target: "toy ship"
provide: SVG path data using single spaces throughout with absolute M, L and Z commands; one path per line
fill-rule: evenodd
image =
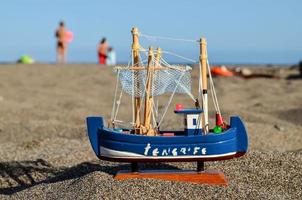
M 100 116 L 92 116 L 87 118 L 88 135 L 93 149 L 98 158 L 111 161 L 136 163 L 139 162 L 196 162 L 224 160 L 242 156 L 247 152 L 248 146 L 248 136 L 243 122 L 239 116 L 231 116 L 229 126 L 222 119 L 218 104 L 213 82 L 207 57 L 206 40 L 203 38 L 197 41 L 200 45 L 198 98 L 195 98 L 191 91 L 191 67 L 187 66 L 171 65 L 166 62 L 162 56 L 163 52 L 159 47 L 155 52 L 151 47 L 147 50 L 140 46 L 139 41 L 139 37 L 144 35 L 139 32 L 137 28 L 132 28 L 132 34 L 133 40 L 131 54 L 131 59 L 128 66 L 116 66 L 115 70 L 118 77 L 111 118 L 106 126 L 104 118 Z M 176 93 L 181 94 L 188 94 L 192 100 L 192 108 L 184 108 L 181 104 L 177 104 L 173 114 L 183 116 L 183 122 L 184 126 L 183 130 L 174 131 L 168 130 L 161 130 L 160 126 Z M 121 94 L 124 93 L 131 97 L 133 111 L 131 120 L 128 127 L 120 126 L 116 116 L 118 112 L 122 95 L 117 95 L 117 88 L 121 87 Z M 216 111 L 216 123 L 214 129 L 209 129 L 208 110 L 208 75 L 210 80 L 209 83 Z M 156 98 L 164 94 L 169 94 L 170 96 L 161 115 L 158 115 L 158 106 L 156 106 Z M 141 59 L 140 52 L 145 53 L 147 58 L 145 64 Z

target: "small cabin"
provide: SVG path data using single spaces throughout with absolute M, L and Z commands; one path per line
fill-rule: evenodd
M 202 134 L 202 120 L 201 113 L 203 112 L 202 109 L 185 109 L 181 108 L 183 109 L 176 109 L 174 112 L 177 114 L 183 115 L 184 117 L 184 131 L 186 135 L 197 135 Z

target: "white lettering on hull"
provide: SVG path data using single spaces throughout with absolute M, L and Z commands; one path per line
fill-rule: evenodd
M 200 147 L 194 147 L 194 151 L 193 154 L 196 155 L 200 149 Z
M 145 148 L 145 150 L 144 155 L 148 155 L 148 151 L 149 151 L 151 147 L 150 143 L 149 142 Z
M 157 156 L 159 153 L 158 148 L 155 148 L 152 152 L 153 157 L 154 156 Z
M 159 155 L 162 156 L 173 156 L 186 155 L 191 152 L 191 148 L 190 147 L 186 147 L 174 148 L 173 147 L 172 152 L 170 148 L 165 148 L 161 150 L 157 149 L 159 148 L 154 148 L 154 150 L 149 142 L 144 149 L 144 155 L 147 156 L 150 150 L 152 154 L 152 156 L 156 156 L 155 157 Z M 205 147 L 202 148 L 198 146 L 194 146 L 192 152 L 193 150 L 193 155 L 206 155 L 207 150 L 206 149 Z
M 101 157 L 102 156 L 110 158 L 114 158 L 119 159 L 119 158 L 130 159 L 140 159 L 144 158 L 149 159 L 172 159 L 176 157 L 170 154 L 163 156 L 152 156 L 144 155 L 136 153 L 124 151 L 120 151 L 111 149 L 101 146 L 100 149 L 101 153 Z M 236 155 L 236 152 L 230 152 L 228 153 L 219 154 L 211 155 L 188 155 L 183 155 L 181 152 L 176 158 L 183 159 L 193 158 L 191 157 L 194 156 L 194 158 L 216 158 L 226 156 Z M 201 151 L 202 153 L 202 149 L 204 149 L 205 152 L 207 148 L 202 148 Z M 186 148 L 187 150 L 187 154 L 188 152 L 188 148 Z M 184 148 L 186 147 L 181 147 Z M 161 155 L 163 154 L 158 154 Z

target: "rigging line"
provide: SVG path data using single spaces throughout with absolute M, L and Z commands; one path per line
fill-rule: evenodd
M 193 101 L 194 102 L 196 102 L 196 100 L 192 93 L 184 86 L 182 86 L 184 85 L 180 83 L 179 85 L 184 89 L 186 93 Z
M 209 74 L 210 88 L 209 87 L 212 97 L 213 104 L 215 108 L 216 113 L 219 109 L 218 106 L 217 99 L 214 98 L 216 97 L 215 88 L 213 87 L 214 85 L 213 80 L 211 74 L 210 68 L 208 62 L 207 63 L 207 69 Z
M 124 122 L 126 121 L 116 119 L 114 122 L 116 123 L 114 124 L 118 124 L 128 128 L 128 126 L 129 124 L 134 125 L 132 122 Z
M 138 57 L 139 57 L 139 62 L 138 63 L 134 63 L 134 59 L 132 58 L 133 61 L 132 62 L 132 66 L 139 66 L 140 62 L 141 64 L 145 64 L 143 63 L 140 53 L 138 54 Z M 132 56 L 132 57 L 134 57 Z M 129 66 L 128 67 L 129 67 Z
M 114 120 L 116 120 L 116 119 L 119 109 L 121 103 L 121 99 L 122 97 L 123 91 L 121 90 L 118 102 L 117 103 L 116 114 L 115 112 Z
M 144 64 L 147 65 L 149 55 L 148 54 L 149 50 L 147 51 L 142 51 L 144 54 L 146 58 L 147 59 L 142 60 L 142 62 L 141 62 L 144 66 Z M 156 58 L 152 58 L 153 63 L 154 61 L 154 59 Z M 141 58 L 142 58 L 140 54 L 139 52 L 140 59 Z M 154 56 L 153 55 L 153 57 L 154 57 Z M 147 66 L 146 65 L 146 67 L 147 67 Z
M 139 45 L 139 51 L 149 52 L 148 51 L 148 50 L 143 47 L 144 46 Z
M 154 94 L 154 89 L 153 89 L 155 78 L 154 80 L 155 76 L 155 72 L 156 71 L 152 70 L 152 77 L 151 90 L 152 98 Z M 156 64 L 154 63 L 158 63 L 157 62 L 155 58 L 155 56 L 153 56 L 152 59 L 152 65 L 155 66 Z
M 198 78 L 199 76 L 198 81 L 199 81 L 198 88 L 198 99 L 202 100 L 201 99 L 202 95 L 202 83 L 201 68 L 201 64 L 199 61 L 199 74 Z
M 215 111 L 218 112 L 218 110 L 217 103 L 215 99 L 214 88 L 213 90 L 212 86 L 210 86 L 210 89 L 212 97 L 213 104 L 215 108 Z M 210 80 L 210 84 L 213 84 L 211 82 Z
M 140 52 L 143 52 L 146 58 L 142 61 L 144 66 L 144 63 L 147 63 L 148 59 L 148 51 L 144 49 L 144 50 Z M 144 47 L 139 47 L 142 48 Z M 140 55 L 140 54 L 139 53 L 139 55 Z
M 155 112 L 154 115 L 155 113 L 155 119 L 159 118 L 158 117 L 158 99 L 156 98 L 157 99 L 154 98 L 153 101 L 154 99 L 153 103 L 153 108 Z M 154 102 L 156 99 L 156 102 L 155 104 Z
M 140 53 L 138 53 L 139 61 L 143 67 L 144 64 L 141 56 Z
M 113 117 L 112 121 L 115 122 L 119 121 L 117 120 L 116 120 L 118 113 L 121 102 L 123 91 L 123 90 L 120 91 L 120 95 L 118 101 L 116 101 L 116 97 L 118 85 L 118 81 L 117 79 L 116 87 L 116 91 L 114 99 L 114 104 L 118 105 L 117 106 L 115 109 L 114 119 Z M 129 58 L 128 66 L 129 68 L 131 61 Z M 120 70 L 118 70 L 118 74 L 117 76 L 119 80 L 119 76 Z M 132 55 L 129 56 L 132 57 Z
M 213 102 L 217 113 L 218 112 L 220 114 L 221 114 L 217 98 L 214 85 L 214 82 L 213 82 L 211 74 L 209 73 L 211 87 L 211 91 L 213 98 Z M 209 64 L 207 64 L 208 68 L 209 71 L 210 69 Z
M 118 85 L 118 81 L 117 81 L 115 98 L 114 100 L 116 105 L 117 103 L 117 106 L 115 110 L 114 120 L 113 118 L 114 122 L 115 121 L 118 114 L 119 108 L 121 103 L 122 93 L 123 95 L 123 90 L 121 89 L 120 95 L 118 101 L 116 101 L 116 97 Z M 128 66 L 129 67 L 130 65 L 130 61 L 129 59 Z M 119 78 L 119 72 L 120 72 L 118 69 L 118 80 Z
M 191 92 L 191 91 L 188 90 L 187 87 L 186 87 L 181 83 L 179 81 L 178 85 L 182 87 L 182 89 L 184 89 L 186 94 L 194 101 L 192 102 L 196 102 L 196 100 L 194 96 Z M 187 72 L 183 71 L 182 71 L 181 77 Z M 171 73 L 167 71 L 166 73 L 170 75 L 173 75 Z
M 111 120 L 115 119 L 114 118 L 114 114 L 116 111 L 116 99 L 118 87 L 119 79 L 120 72 L 121 71 L 117 70 L 117 78 L 116 82 L 115 91 L 113 105 L 111 115 Z M 129 67 L 131 63 L 132 54 L 131 52 L 129 56 L 128 67 Z
M 177 66 L 170 65 L 169 63 L 162 58 L 161 61 L 166 67 L 177 71 L 184 71 L 178 68 L 177 67 Z
M 124 121 L 116 119 L 115 122 L 120 123 L 124 123 Z
M 147 62 L 148 58 L 148 51 L 150 50 L 147 50 L 141 46 L 139 47 L 141 48 L 140 51 L 144 53 L 147 58 L 143 61 Z M 152 53 L 154 54 L 153 58 L 152 59 L 154 63 L 155 64 L 156 64 L 160 65 L 160 61 L 156 62 L 158 61 L 155 61 L 155 58 L 157 54 L 157 52 Z
M 111 115 L 111 122 L 114 118 L 114 114 L 116 111 L 116 99 L 118 87 L 119 79 L 119 75 L 120 71 L 118 69 L 117 71 L 117 77 L 115 89 L 114 98 L 112 110 Z
M 153 40 L 159 40 L 157 39 L 164 40 L 170 40 L 177 41 L 188 42 L 199 43 L 199 40 L 186 39 L 178 38 L 168 37 L 158 36 L 154 36 L 140 33 L 138 35 L 142 37 L 145 37 L 146 39 Z
M 195 63 L 199 62 L 195 60 L 190 58 L 185 57 L 175 53 L 167 51 L 162 51 L 163 53 L 175 56 L 176 57 L 181 58 L 188 61 Z
M 171 69 L 179 71 L 183 71 L 184 70 L 179 70 L 181 69 L 177 68 L 177 65 L 174 66 L 169 64 L 164 58 L 159 59 L 161 60 L 162 64 Z
M 195 63 L 199 62 L 190 58 L 185 57 L 172 52 L 166 51 L 161 51 L 164 53 L 172 55 L 183 59 L 194 63 Z M 171 65 L 161 57 L 160 59 L 165 66 L 173 69 L 183 71 L 183 70 L 178 69 Z M 141 51 L 144 53 L 147 58 L 148 56 L 148 51 L 144 48 L 141 46 L 140 47 Z
M 147 60 L 148 59 L 143 59 L 145 60 L 140 60 L 140 63 L 136 64 L 138 65 L 133 65 L 133 67 L 137 66 L 138 67 L 144 67 Z M 142 64 L 142 66 L 139 66 L 139 64 Z M 127 66 L 128 68 L 131 66 Z M 140 56 L 140 58 L 141 58 L 141 57 Z
M 135 104 L 134 106 L 135 102 L 134 91 L 134 87 L 132 87 L 132 99 L 131 97 L 132 101 L 132 124 L 135 124 Z M 134 64 L 133 50 L 131 55 L 132 67 Z M 134 85 L 134 72 L 133 70 L 131 74 L 132 76 L 132 85 Z
M 184 85 L 179 82 L 179 85 L 184 89 L 186 93 L 193 101 L 194 102 L 196 102 L 196 100 L 194 96 L 191 92 L 191 91 L 188 90 Z M 160 60 L 163 61 L 167 63 L 167 65 L 171 65 L 168 63 L 163 59 Z M 183 76 L 185 72 L 186 71 L 182 71 Z M 171 73 L 167 72 L 165 73 L 167 73 L 171 75 Z
M 154 127 L 156 127 L 156 125 L 158 117 L 158 98 L 153 97 L 153 102 L 154 118 L 153 120 L 154 124 L 155 122 Z M 153 81 L 155 82 L 159 80 L 160 80 L 160 72 L 156 71 L 155 70 Z M 156 64 L 161 67 L 162 66 L 161 64 L 161 60 L 159 59 L 160 60 L 156 60 Z M 156 105 L 154 101 L 156 100 Z
M 175 94 L 181 79 L 184 74 L 184 72 L 180 77 L 178 81 L 177 82 L 176 88 L 175 86 L 173 93 L 171 94 L 173 95 L 171 95 L 169 100 L 166 106 L 163 114 L 161 119 L 158 124 L 156 128 L 158 128 L 161 124 L 163 120 L 170 105 Z
M 210 86 L 212 87 L 210 87 L 213 98 L 215 101 L 213 101 L 216 111 L 218 111 L 220 114 L 220 111 L 218 102 L 215 89 L 213 79 L 211 74 L 210 67 L 208 59 L 207 60 L 207 67 L 209 72 Z
M 154 99 L 151 101 L 152 105 L 153 112 L 152 113 L 153 123 L 153 127 L 156 127 L 156 121 L 155 112 L 154 108 L 155 110 L 154 100 Z
M 172 66 L 174 65 L 171 65 L 166 61 L 162 58 L 161 57 L 161 61 L 163 65 L 171 69 L 179 71 L 188 71 L 192 69 L 190 66 L 184 66 L 187 68 L 183 69 L 177 68 L 178 65 Z
M 182 59 L 195 63 L 199 62 L 193 59 L 189 58 L 188 58 L 172 52 L 168 51 L 162 51 L 162 53 L 168 54 Z M 146 55 L 148 51 L 149 50 L 147 50 L 141 46 L 140 45 L 140 50 L 138 51 L 145 52 Z
M 220 111 L 220 110 L 217 98 L 214 84 L 210 69 L 209 61 L 207 58 L 207 67 L 209 72 L 209 76 L 211 87 L 211 92 L 213 97 L 213 101 L 216 111 L 220 114 L 221 114 Z M 207 49 L 206 52 L 207 54 Z M 215 105 L 216 103 L 216 107 Z

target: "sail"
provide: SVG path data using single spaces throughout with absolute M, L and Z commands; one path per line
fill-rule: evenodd
M 153 78 L 151 88 L 151 95 L 156 96 L 161 95 L 165 93 L 191 93 L 191 67 L 187 66 L 186 67 L 180 66 L 172 66 L 170 67 L 166 67 L 162 69 L 158 70 L 152 70 Z M 119 79 L 123 91 L 132 96 L 144 98 L 147 78 L 147 70 L 133 70 L 125 68 L 124 69 L 118 68 L 119 72 Z

